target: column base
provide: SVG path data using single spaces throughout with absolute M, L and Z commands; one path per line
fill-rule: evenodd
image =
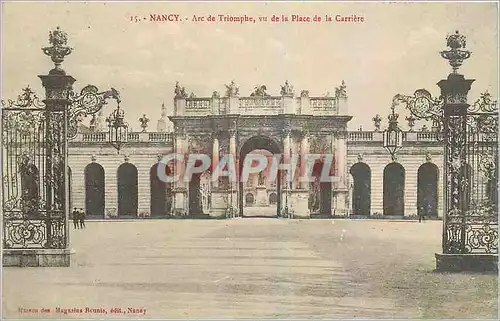
M 347 202 L 348 198 L 348 190 L 344 189 L 338 189 L 333 192 L 332 199 L 332 216 L 337 217 L 348 217 L 348 206 Z
M 264 186 L 258 186 L 257 188 L 256 186 L 255 205 L 258 206 L 266 206 L 268 205 L 267 188 Z
M 289 201 L 288 206 L 289 218 L 310 218 L 309 201 L 309 191 L 300 189 L 301 190 L 294 189 L 289 192 Z
M 71 249 L 34 249 L 30 250 L 20 249 L 3 249 L 3 266 L 6 267 L 70 267 L 70 263 Z
M 211 207 L 210 211 L 209 216 L 215 218 L 231 218 L 239 216 L 238 202 L 237 201 L 238 195 L 237 191 L 233 190 L 232 200 L 234 202 L 231 206 L 231 192 L 226 190 L 211 190 Z
M 178 188 L 173 191 L 173 199 L 172 216 L 185 216 L 189 214 L 188 212 L 187 197 L 187 190 L 184 188 Z
M 460 272 L 464 271 L 475 272 L 498 272 L 498 254 L 445 254 L 435 253 L 436 263 L 436 270 L 442 272 Z

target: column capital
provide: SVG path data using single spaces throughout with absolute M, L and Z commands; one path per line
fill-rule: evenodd
M 228 132 L 230 136 L 235 136 L 237 133 L 237 129 L 235 128 L 232 128 L 228 129 Z
M 177 138 L 183 139 L 186 138 L 186 131 L 184 127 L 179 126 L 175 126 L 174 129 L 174 136 Z
M 347 131 L 335 131 L 333 134 L 336 140 L 337 139 L 347 139 Z
M 306 139 L 310 137 L 310 133 L 309 129 L 305 128 L 300 131 L 300 138 L 302 139 Z
M 213 131 L 210 135 L 212 140 L 219 140 L 220 136 L 220 132 L 217 130 L 215 131 Z
M 281 131 L 281 135 L 282 133 L 283 138 L 286 138 L 290 136 L 291 132 L 291 128 L 287 127 L 283 128 Z

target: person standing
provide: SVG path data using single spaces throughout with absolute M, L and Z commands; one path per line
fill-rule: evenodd
M 74 208 L 74 210 L 72 214 L 73 222 L 74 226 L 74 230 L 75 229 L 79 228 L 78 223 L 79 216 L 79 212 L 78 212 L 77 208 Z
M 81 210 L 80 208 L 79 218 L 80 224 L 80 228 L 85 228 L 85 213 L 82 208 Z

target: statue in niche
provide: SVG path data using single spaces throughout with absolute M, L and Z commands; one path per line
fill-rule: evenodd
M 264 186 L 265 184 L 265 176 L 263 172 L 261 172 L 259 173 L 258 182 L 259 186 Z

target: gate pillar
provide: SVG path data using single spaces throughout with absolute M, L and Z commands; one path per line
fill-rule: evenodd
M 445 180 L 443 225 L 442 254 L 436 254 L 436 269 L 443 271 L 461 271 L 465 270 L 486 271 L 498 271 L 498 264 L 497 243 L 498 239 L 497 224 L 498 206 L 488 203 L 478 186 L 483 184 L 481 165 L 485 159 L 498 157 L 497 143 L 492 139 L 484 139 L 488 136 L 482 134 L 496 130 L 497 125 L 490 126 L 499 115 L 495 113 L 479 113 L 470 109 L 466 99 L 473 81 L 456 72 L 464 59 L 469 58 L 470 52 L 463 50 L 465 46 L 465 37 L 457 32 L 453 35 L 448 37 L 448 45 L 451 49 L 441 53 L 442 57 L 449 60 L 454 70 L 448 77 L 437 84 L 441 90 L 441 95 L 444 99 L 443 114 L 444 138 L 444 176 Z M 496 185 L 496 177 L 492 178 Z M 492 166 L 496 167 L 493 161 Z
M 12 178 L 21 176 L 21 188 L 16 183 L 11 186 L 21 193 L 20 212 L 16 212 L 16 207 L 9 209 L 9 215 L 4 216 L 4 241 L 3 266 L 58 267 L 70 267 L 69 218 L 69 190 L 67 156 L 68 111 L 70 103 L 69 97 L 75 79 L 64 72 L 60 65 L 72 49 L 66 46 L 67 42 L 66 34 L 58 29 L 50 33 L 49 40 L 52 46 L 43 48 L 44 53 L 52 58 L 55 66 L 48 74 L 39 76 L 46 93 L 45 106 L 39 109 L 33 108 L 29 98 L 26 105 L 17 105 L 24 108 L 17 111 L 18 115 L 25 115 L 17 119 L 18 126 L 7 131 L 8 136 L 13 139 L 7 143 L 17 147 L 17 151 L 7 150 L 7 162 L 20 164 L 17 172 L 9 173 Z M 36 177 L 27 177 L 30 168 L 37 172 Z M 15 131 L 25 127 L 24 134 L 20 135 Z M 23 136 L 26 142 L 18 139 Z

